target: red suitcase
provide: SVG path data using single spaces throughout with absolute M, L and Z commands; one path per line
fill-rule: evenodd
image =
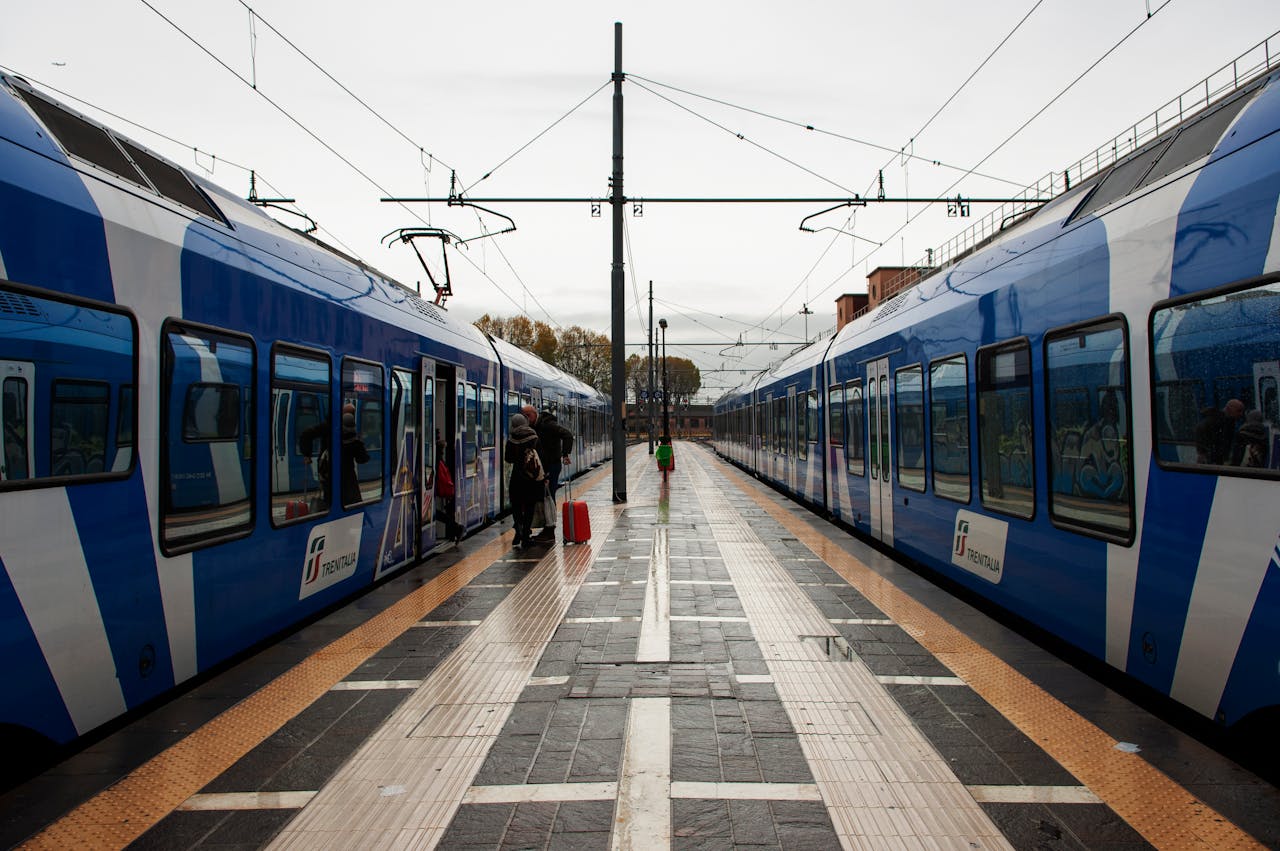
M 566 500 L 562 505 L 562 526 L 565 543 L 584 543 L 590 540 L 591 535 L 589 515 L 586 501 L 573 501 L 570 484 L 566 481 Z

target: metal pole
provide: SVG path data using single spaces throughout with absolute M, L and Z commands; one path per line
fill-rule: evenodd
M 650 279 L 649 287 L 648 355 L 647 360 L 648 384 L 648 397 L 646 404 L 648 440 L 649 455 L 654 455 L 654 397 L 655 393 L 654 380 L 654 359 L 653 304 L 653 283 Z
M 668 386 L 668 380 L 667 359 L 665 349 L 665 333 L 667 326 L 665 318 L 659 320 L 662 340 L 662 391 L 663 429 L 663 439 L 665 443 L 670 444 L 669 416 L 670 408 L 670 402 Z
M 615 68 L 612 77 L 614 84 L 613 107 L 613 164 L 611 193 L 613 251 L 611 284 L 612 328 L 611 372 L 613 428 L 613 499 L 614 503 L 627 501 L 626 460 L 626 441 L 623 405 L 625 397 L 624 303 L 623 230 L 624 221 L 623 168 L 623 120 L 622 23 L 615 21 Z

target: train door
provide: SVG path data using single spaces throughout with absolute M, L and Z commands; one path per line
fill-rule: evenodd
M 867 363 L 868 441 L 871 531 L 874 537 L 887 543 L 893 543 L 893 524 L 891 434 L 891 410 L 889 394 L 889 364 L 887 358 Z
M 25 479 L 33 477 L 32 462 L 34 457 L 33 444 L 34 430 L 32 426 L 33 407 L 30 402 L 34 383 L 34 364 L 30 362 L 0 361 L 0 386 L 3 392 L 3 408 L 0 414 L 0 480 L 7 481 Z
M 459 453 L 460 447 L 456 438 L 459 424 L 454 403 L 455 389 L 457 385 L 457 372 L 453 366 L 437 362 L 435 366 L 436 384 L 434 403 L 435 428 L 445 445 L 445 462 L 455 485 L 452 509 L 452 515 L 457 529 L 462 523 L 461 507 L 465 485 Z M 437 523 L 435 528 L 437 541 L 443 540 L 447 533 L 444 514 L 440 513 L 437 517 Z
M 420 447 L 415 378 L 413 371 L 392 367 L 391 372 L 390 399 L 391 403 L 390 484 L 391 500 L 381 544 L 377 576 L 405 564 L 417 557 L 418 521 L 416 478 L 418 474 Z
M 786 389 L 786 399 L 784 416 L 787 432 L 786 456 L 784 470 L 786 485 L 792 492 L 799 492 L 800 468 L 799 448 L 804 437 L 799 434 L 798 404 L 803 404 L 803 398 L 797 396 L 796 388 L 793 384 Z
M 437 542 L 435 519 L 435 473 L 437 462 L 437 431 L 435 361 L 423 357 L 419 370 L 419 386 L 421 390 L 419 433 L 421 437 L 420 467 L 418 472 L 419 492 L 419 551 L 423 553 L 430 551 Z

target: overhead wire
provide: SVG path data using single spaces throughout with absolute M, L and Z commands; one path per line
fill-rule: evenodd
M 458 192 L 460 196 L 493 175 L 496 171 L 504 166 L 521 153 L 540 139 L 547 133 L 574 113 L 608 86 L 612 81 L 605 82 L 545 128 L 494 167 L 490 169 L 480 178 Z
M 1166 0 L 1123 36 L 1067 85 L 976 164 L 975 169 L 980 166 L 1012 140 L 1100 64 L 1157 14 L 1174 0 Z M 919 211 L 896 229 L 884 241 L 884 245 L 888 243 L 925 212 L 926 208 Z M 963 175 L 940 194 L 945 195 L 964 179 Z M 815 295 L 820 295 L 835 285 L 837 279 Z M 868 256 L 875 253 L 880 249 L 872 249 Z
M 206 169 L 199 161 L 200 154 L 211 157 L 214 164 L 220 163 L 254 175 L 256 181 L 264 185 L 272 192 L 281 197 L 285 194 L 267 180 L 260 171 L 192 145 L 99 105 L 21 71 L 0 63 L 0 69 L 56 94 L 65 99 L 82 105 L 123 124 L 129 125 L 180 148 L 192 150 L 196 166 L 212 174 L 212 169 Z M 357 251 L 344 243 L 336 234 L 312 220 L 317 229 L 348 254 L 364 262 Z M 306 217 L 301 207 L 295 202 L 290 205 L 294 213 Z
M 821 128 L 808 123 L 776 115 L 711 96 L 692 91 L 634 74 L 628 74 L 628 80 L 639 80 L 661 88 L 667 89 L 771 120 L 797 127 L 816 133 L 874 149 L 892 153 L 896 157 L 903 154 L 902 150 Z M 965 170 L 964 166 L 955 165 L 929 157 L 911 153 L 907 157 L 941 167 L 959 171 Z M 1012 180 L 992 175 L 978 175 L 996 181 L 1023 188 L 1025 184 Z
M 336 157 L 358 175 L 377 189 L 384 197 L 392 194 L 379 183 L 290 113 L 281 105 L 248 80 L 170 18 L 159 10 L 147 0 L 138 0 L 145 6 L 222 67 L 243 83 L 251 88 L 269 104 L 310 137 Z M 519 308 L 519 303 L 496 281 L 462 252 L 455 252 L 479 272 L 505 297 Z M 424 225 L 428 224 L 420 215 L 402 202 L 396 202 L 410 215 Z

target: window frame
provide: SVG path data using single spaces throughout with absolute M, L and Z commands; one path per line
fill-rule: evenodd
M 132 344 L 130 383 L 118 386 L 138 387 L 140 364 L 140 335 L 137 317 L 132 311 L 119 305 L 82 297 L 64 294 L 22 284 L 0 277 L 0 289 L 29 297 L 116 315 L 127 319 L 130 325 Z M 52 487 L 62 487 L 70 484 L 93 483 L 123 480 L 131 477 L 138 463 L 135 445 L 126 468 L 114 472 L 107 463 L 101 473 L 39 477 L 32 476 L 24 479 L 7 479 L 0 482 L 0 492 L 4 492 Z M 136 444 L 138 428 L 138 393 L 133 394 L 131 415 L 134 426 L 134 443 Z M 32 451 L 27 457 L 28 471 L 33 472 L 36 465 L 36 454 L 40 447 L 32 434 Z M 38 384 L 31 381 L 29 400 L 33 410 L 38 401 Z M 37 428 L 36 417 L 32 416 L 31 429 Z
M 1280 282 L 1280 271 L 1236 281 L 1213 288 L 1198 291 L 1159 301 L 1152 306 L 1147 317 L 1147 328 L 1148 379 L 1154 413 L 1155 390 L 1159 384 L 1157 371 L 1154 321 L 1157 313 L 1162 310 L 1200 301 L 1205 301 Z M 1276 480 L 1280 475 L 1280 471 L 1269 468 L 1234 467 L 1226 465 L 1203 465 L 1166 461 L 1161 458 L 1157 421 L 1153 414 L 1151 418 L 1151 454 L 1160 469 L 1182 473 L 1270 480 Z M 1207 393 L 1210 387 L 1204 386 Z
M 334 506 L 334 499 L 322 508 L 301 516 L 283 519 L 277 522 L 272 509 L 273 499 L 288 492 L 277 492 L 271 474 L 275 462 L 277 447 L 277 424 L 275 420 L 275 393 L 278 386 L 297 392 L 313 393 L 312 386 L 291 380 L 280 381 L 277 385 L 276 370 L 277 357 L 281 354 L 324 362 L 327 367 L 327 379 L 325 383 L 325 392 L 328 397 L 328 410 L 322 412 L 321 421 L 329 423 L 329 440 L 332 444 L 334 428 L 334 401 L 338 395 L 334 387 L 334 359 L 331 353 L 324 350 L 276 340 L 272 345 L 269 352 L 267 393 L 270 406 L 267 416 L 270 439 L 265 458 L 268 468 L 268 521 L 273 528 L 280 528 L 325 517 L 331 514 Z M 304 429 L 297 428 L 295 423 L 295 433 L 291 435 L 286 434 L 285 463 L 290 465 L 294 459 L 303 457 L 296 435 Z M 315 472 L 308 474 L 316 479 L 316 491 L 322 494 L 322 487 Z M 324 447 L 317 447 L 316 456 L 320 455 Z M 334 456 L 331 447 L 330 464 Z
M 185 538 L 178 542 L 171 542 L 165 536 L 167 518 L 172 511 L 168 498 L 171 477 L 170 458 L 169 410 L 172 399 L 172 377 L 166 369 L 166 351 L 170 335 L 190 333 L 194 335 L 227 339 L 233 343 L 242 344 L 248 349 L 250 358 L 248 373 L 252 382 L 248 396 L 255 405 L 255 426 L 257 416 L 256 411 L 259 355 L 257 343 L 250 334 L 222 327 L 171 317 L 163 322 L 158 335 L 159 355 L 159 399 L 158 422 L 159 472 L 162 495 L 159 500 L 156 528 L 160 551 L 167 556 L 174 556 L 223 544 L 253 535 L 257 522 L 257 462 L 252 460 L 247 464 L 248 476 L 245 483 L 248 506 L 247 522 L 231 529 L 200 538 Z M 251 431 L 244 435 L 251 442 L 254 436 Z
M 1035 429 L 1035 365 L 1032 360 L 1034 352 L 1028 336 L 1022 335 L 979 347 L 975 352 L 974 397 L 978 404 L 976 413 L 979 418 L 978 439 L 978 501 L 986 511 L 1030 522 L 1035 520 L 1038 511 L 1036 461 L 1034 454 L 1030 461 L 1030 513 L 1025 515 L 1006 510 L 988 502 L 984 494 L 983 484 L 984 456 L 981 414 L 982 386 L 982 356 L 988 353 L 994 356 L 1005 350 L 1025 349 L 1027 353 L 1027 382 L 1026 386 L 1030 417 L 1029 428 Z M 1034 430 L 1029 437 L 1030 450 L 1034 453 L 1036 445 Z
M 845 424 L 846 436 L 845 453 L 846 457 L 845 472 L 864 479 L 867 475 L 866 440 L 867 442 L 866 425 L 865 388 L 863 380 L 859 378 L 852 378 L 844 382 L 845 394 Z M 850 447 L 854 445 L 854 439 L 850 416 L 850 389 L 855 397 L 853 410 L 855 411 L 859 427 L 856 437 L 857 447 L 860 451 L 856 454 L 850 452 Z M 852 469 L 855 458 L 859 463 L 859 470 Z
M 967 352 L 962 351 L 932 359 L 927 363 L 929 379 L 927 391 L 927 406 L 930 411 L 928 426 L 930 449 L 929 481 L 933 492 L 936 496 L 959 504 L 970 505 L 973 499 L 973 420 L 974 406 L 970 402 L 976 398 L 976 382 L 971 382 L 968 367 L 969 356 Z M 937 454 L 932 445 L 933 439 L 934 419 L 932 415 L 933 395 L 933 367 L 957 360 L 962 361 L 964 368 L 965 427 L 969 446 L 966 471 L 967 483 L 966 497 L 962 500 L 939 489 L 936 481 L 937 471 L 936 460 Z M 972 388 L 975 395 L 971 397 L 970 392 Z
M 1047 474 L 1046 489 L 1048 516 L 1053 526 L 1082 535 L 1130 547 L 1136 538 L 1138 508 L 1136 504 L 1133 414 L 1132 354 L 1128 324 L 1124 314 L 1113 313 L 1091 319 L 1046 330 L 1042 338 L 1042 366 L 1045 433 L 1043 443 Z M 1054 507 L 1053 431 L 1049 347 L 1051 343 L 1060 339 L 1117 328 L 1121 331 L 1124 360 L 1124 388 L 1126 392 L 1125 424 L 1129 442 L 1128 463 L 1125 488 L 1129 509 L 1129 525 L 1127 531 L 1123 533 L 1058 515 Z M 1111 389 L 1116 385 L 1101 385 Z M 1086 386 L 1086 394 L 1092 389 Z
M 918 493 L 926 492 L 929 482 L 928 424 L 926 416 L 926 400 L 924 374 L 924 368 L 920 361 L 896 368 L 893 373 L 894 382 L 893 389 L 893 454 L 895 465 L 894 474 L 898 485 L 905 490 Z M 920 477 L 920 483 L 918 487 L 902 479 L 903 462 L 902 426 L 904 417 L 901 399 L 900 379 L 903 374 L 914 370 L 919 379 L 920 407 L 919 415 L 921 464 L 918 468 L 914 467 L 907 468 L 913 473 L 918 470 Z
M 338 416 L 336 423 L 337 444 L 331 450 L 332 505 L 337 505 L 343 512 L 382 502 L 388 495 L 387 454 L 386 449 L 388 424 L 386 398 L 389 384 L 386 366 L 380 362 L 356 356 L 343 355 L 338 358 L 338 388 L 336 393 Z M 379 474 L 380 490 L 377 496 L 348 504 L 342 499 L 341 486 L 341 468 L 347 464 L 341 449 L 342 438 L 341 411 L 347 403 L 344 395 L 347 387 L 347 368 L 349 364 L 363 366 L 376 371 L 379 379 L 379 392 L 376 398 L 370 397 L 369 401 L 376 402 L 381 423 L 379 431 L 380 446 L 375 449 L 380 455 Z M 357 433 L 363 435 L 363 426 L 368 406 L 357 406 L 356 417 Z

